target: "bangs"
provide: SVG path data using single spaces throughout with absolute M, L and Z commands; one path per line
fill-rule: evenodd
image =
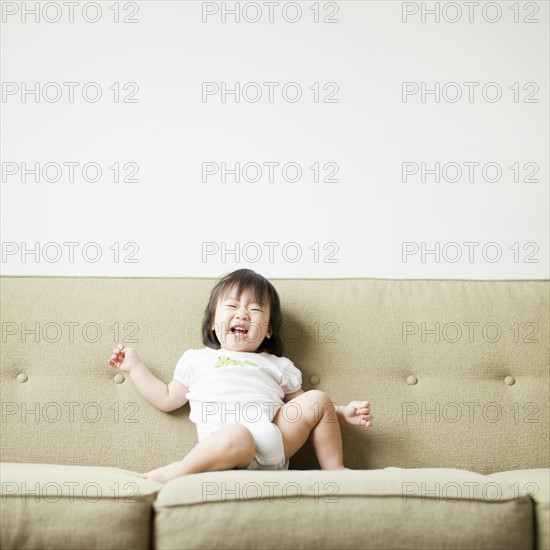
M 239 278 L 238 280 L 229 280 L 220 286 L 219 291 L 219 299 L 222 301 L 232 295 L 238 300 L 239 300 L 243 292 L 250 292 L 253 296 L 256 303 L 263 307 L 269 303 L 269 291 L 266 285 L 260 280 L 247 280 L 243 278 Z

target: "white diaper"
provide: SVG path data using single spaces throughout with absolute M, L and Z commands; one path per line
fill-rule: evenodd
M 256 452 L 251 463 L 246 469 L 249 470 L 288 470 L 289 466 L 289 460 L 285 459 L 283 438 L 279 429 L 274 423 L 270 422 L 267 419 L 256 423 L 243 423 L 251 432 L 256 443 Z

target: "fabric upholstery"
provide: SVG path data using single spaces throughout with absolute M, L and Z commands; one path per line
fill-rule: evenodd
M 533 504 L 525 490 L 515 493 L 504 484 L 465 470 L 387 468 L 382 470 L 254 472 L 243 471 L 203 473 L 176 479 L 164 486 L 155 502 L 155 547 L 161 549 L 253 548 L 266 549 L 283 548 L 409 549 L 452 548 L 531 549 L 533 542 Z
M 515 491 L 527 491 L 533 496 L 531 497 L 536 504 L 535 508 L 536 518 L 536 550 L 550 550 L 550 469 L 545 469 L 519 470 L 495 473 L 486 477 L 497 480 L 500 483 L 506 483 L 508 487 Z
M 140 479 L 137 473 L 111 468 L 34 464 L 2 463 L 0 467 L 2 523 L 0 533 L 0 546 L 4 549 L 104 549 L 149 548 L 152 529 L 151 507 L 157 493 L 163 485 L 151 481 Z
M 284 353 L 302 372 L 304 390 L 322 389 L 339 405 L 356 399 L 371 401 L 375 428 L 343 426 L 344 462 L 356 471 L 321 471 L 309 442 L 292 458 L 287 472 L 233 471 L 194 474 L 162 485 L 139 479 L 139 474 L 182 458 L 198 441 L 186 406 L 169 414 L 158 411 L 140 395 L 129 378 L 106 364 L 118 341 L 135 348 L 149 369 L 164 382 L 171 381 L 176 363 L 186 349 L 202 347 L 199 326 L 215 279 L 23 277 L 0 277 L 2 344 L 0 351 L 2 548 L 454 548 L 533 548 L 550 550 L 549 513 L 549 281 L 489 281 L 353 279 L 272 279 L 282 301 Z M 262 492 L 258 500 L 217 498 L 211 484 L 259 482 Z M 266 487 L 280 492 L 266 499 Z M 293 489 L 304 495 L 292 503 Z M 497 500 L 491 501 L 495 487 L 500 487 Z M 432 492 L 442 490 L 439 500 Z
M 549 297 L 547 281 L 478 281 L 362 279 L 314 280 L 273 279 L 283 305 L 286 354 L 303 373 L 304 389 L 322 389 L 339 405 L 354 399 L 370 399 L 375 420 L 375 428 L 343 426 L 346 466 L 353 468 L 374 469 L 388 466 L 461 468 L 481 473 L 530 468 L 546 468 L 549 464 L 548 433 Z M 177 361 L 187 348 L 202 347 L 199 324 L 215 279 L 1 277 L 2 348 L 1 353 L 2 444 L 1 459 L 6 462 L 38 462 L 117 467 L 142 472 L 182 458 L 196 442 L 195 428 L 189 421 L 188 405 L 172 413 L 161 413 L 143 399 L 130 380 L 116 383 L 116 371 L 105 362 L 117 342 L 134 333 L 132 345 L 155 375 L 169 383 Z M 307 469 L 319 467 L 309 444 L 291 460 L 290 468 Z M 453 340 L 454 322 L 463 328 L 462 338 L 454 343 L 425 333 L 437 325 Z M 498 324 L 503 334 L 496 343 L 484 340 L 481 329 L 489 323 Z M 479 323 L 470 343 L 466 327 Z M 403 331 L 413 331 L 416 323 L 419 333 L 403 338 Z M 490 325 L 484 336 L 494 339 Z M 22 332 L 39 328 L 37 335 Z M 504 381 L 508 376 L 514 379 L 512 386 Z M 18 383 L 19 374 L 29 378 Z

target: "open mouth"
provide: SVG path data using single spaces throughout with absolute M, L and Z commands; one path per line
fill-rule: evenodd
M 238 326 L 236 327 L 232 327 L 230 330 L 231 333 L 237 335 L 245 336 L 248 334 L 248 330 L 243 327 Z

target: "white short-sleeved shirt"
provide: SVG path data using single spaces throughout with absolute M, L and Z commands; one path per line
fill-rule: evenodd
M 190 419 L 196 424 L 199 441 L 223 425 L 230 423 L 248 423 L 253 426 L 266 421 L 271 423 L 280 406 L 284 405 L 283 396 L 300 390 L 302 382 L 302 374 L 288 358 L 267 353 L 241 352 L 206 347 L 202 349 L 190 349 L 185 352 L 176 365 L 173 378 L 187 386 L 189 390 L 186 396 L 190 405 Z

